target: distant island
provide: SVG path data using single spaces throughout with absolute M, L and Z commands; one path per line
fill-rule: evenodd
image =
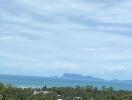
M 68 73 L 64 73 L 62 77 L 60 78 L 63 79 L 76 80 L 81 80 L 94 81 L 104 81 L 104 79 L 102 79 L 90 76 L 85 76 L 78 74 Z
M 103 81 L 116 82 L 132 82 L 132 80 L 121 80 L 117 79 L 107 80 L 101 78 L 90 76 L 84 76 L 80 74 L 70 73 L 65 73 L 60 77 L 56 76 L 50 77 L 48 78 L 57 78 L 61 79 L 74 80 L 78 80 L 82 81 L 80 80 L 87 81 Z
M 47 77 L 29 76 L 15 75 L 0 75 L 0 82 L 6 84 L 12 84 L 13 86 L 22 87 L 28 87 L 26 88 L 30 87 L 34 88 L 38 87 L 37 88 L 45 86 L 45 85 L 49 87 L 75 87 L 77 85 L 83 86 L 92 85 L 97 87 L 100 88 L 103 86 L 109 87 L 111 86 L 115 88 L 116 89 L 132 90 L 132 81 L 130 80 L 120 80 L 116 79 L 112 80 L 105 80 L 97 77 L 89 76 L 84 76 L 79 74 L 69 73 L 64 73 L 61 77 L 57 76 Z

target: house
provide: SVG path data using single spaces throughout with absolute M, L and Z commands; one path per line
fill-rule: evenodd
M 33 94 L 35 95 L 41 93 L 45 94 L 49 94 L 51 92 L 47 91 L 37 91 L 35 89 Z
M 57 95 L 57 97 L 58 99 L 56 100 L 64 100 L 60 98 L 62 98 L 61 95 Z

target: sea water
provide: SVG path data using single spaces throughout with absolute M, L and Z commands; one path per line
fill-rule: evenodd
M 51 78 L 41 77 L 25 76 L 9 75 L 0 75 L 0 83 L 9 84 L 14 85 L 12 86 L 23 87 L 27 87 L 36 88 L 45 86 L 50 87 L 74 87 L 78 85 L 83 86 L 85 86 L 90 85 L 95 86 L 99 88 L 104 87 L 102 86 L 110 87 L 110 86 L 114 88 L 115 89 L 119 89 L 128 90 L 132 91 L 132 82 L 118 81 L 113 81 L 115 82 L 109 81 L 95 81 L 79 80 L 72 80 L 57 78 Z

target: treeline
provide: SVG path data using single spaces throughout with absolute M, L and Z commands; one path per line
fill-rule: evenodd
M 78 86 L 74 87 L 55 87 L 47 88 L 46 86 L 42 88 L 35 88 L 37 89 L 29 88 L 20 88 L 14 87 L 10 85 L 8 85 L 0 84 L 0 100 L 132 100 L 132 93 L 131 91 L 119 90 L 115 90 L 111 87 L 107 88 L 106 87 L 102 87 L 102 89 L 98 89 L 97 87 L 90 86 L 82 87 Z

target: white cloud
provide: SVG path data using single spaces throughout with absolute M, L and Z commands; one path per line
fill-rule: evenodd
M 121 78 L 116 73 L 115 77 L 112 72 L 120 72 L 121 70 L 128 69 L 127 73 L 132 72 L 130 60 L 132 59 L 131 54 L 132 48 L 130 44 L 132 43 L 131 27 L 132 23 L 131 19 L 132 15 L 130 9 L 132 4 L 130 0 L 123 1 L 121 0 L 113 1 L 109 1 L 87 0 L 89 1 L 81 0 L 36 0 L 38 1 L 30 0 L 14 0 L 11 2 L 18 6 L 13 7 L 6 5 L 9 1 L 7 0 L 5 4 L 9 9 L 7 9 L 0 7 L 0 48 L 0 59 L 7 58 L 3 60 L 7 68 L 8 67 L 13 66 L 13 68 L 18 68 L 18 73 L 22 74 L 26 74 L 32 67 L 32 72 L 30 73 L 36 75 L 40 73 L 43 74 L 43 71 L 47 71 L 44 75 L 52 74 L 56 74 L 60 75 L 64 72 L 68 71 L 84 74 L 89 74 L 99 76 L 106 75 L 107 78 L 115 78 L 113 77 Z M 110 70 L 109 73 L 103 73 L 107 70 Z M 120 65 L 127 65 L 127 67 L 123 67 Z M 41 72 L 37 69 L 42 69 Z M 10 65 L 6 65 L 7 62 Z M 4 72 L 6 73 L 6 68 Z M 108 65 L 108 67 L 104 67 Z

